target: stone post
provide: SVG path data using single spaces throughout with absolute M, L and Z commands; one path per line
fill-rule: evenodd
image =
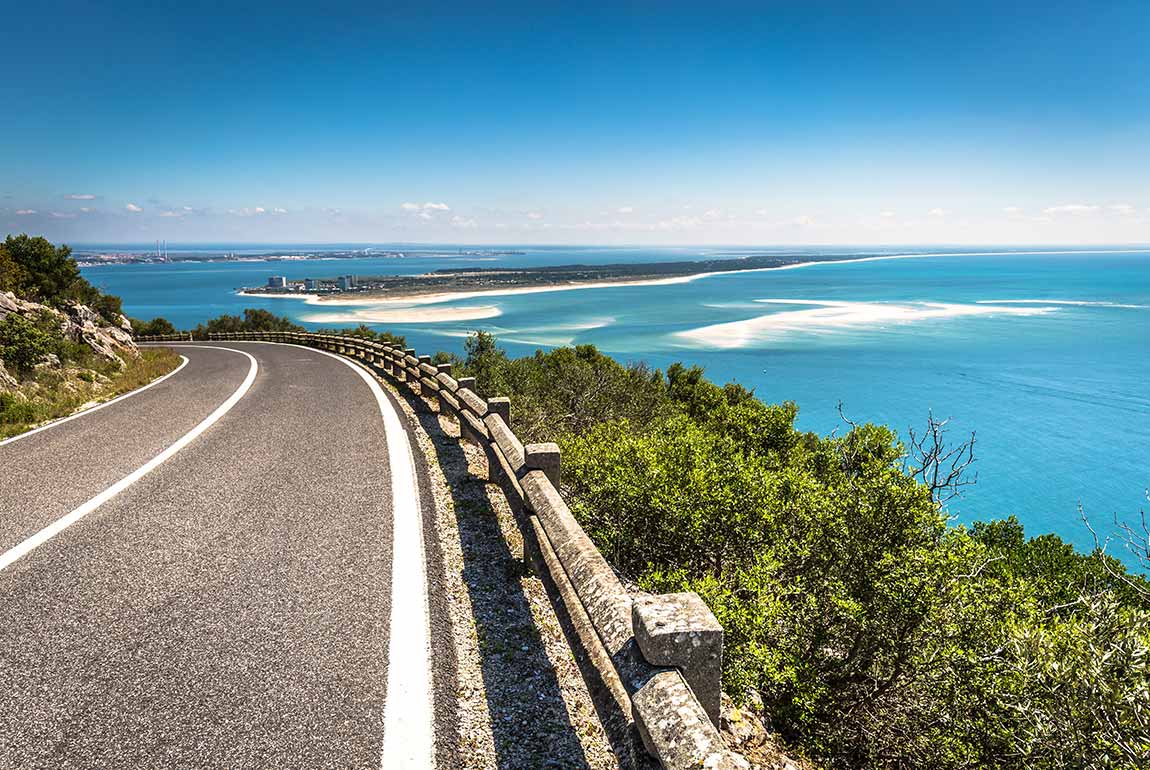
M 557 491 L 560 487 L 561 473 L 561 464 L 560 451 L 558 445 L 552 442 L 527 444 L 524 448 L 525 466 L 524 473 L 533 470 L 542 470 Z
M 715 726 L 719 727 L 723 630 L 712 612 L 696 593 L 686 592 L 677 594 L 637 596 L 633 599 L 632 612 L 635 640 L 645 659 L 654 666 L 668 666 L 678 668 L 697 699 Z
M 510 399 L 507 397 L 495 397 L 487 400 L 488 413 L 499 415 L 507 426 L 511 428 L 510 411 Z

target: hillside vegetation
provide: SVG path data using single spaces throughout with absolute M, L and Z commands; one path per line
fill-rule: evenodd
M 1150 584 L 1101 551 L 1082 555 L 1053 534 L 1028 539 L 1014 518 L 966 527 L 952 526 L 943 503 L 960 485 L 969 447 L 945 448 L 945 425 L 933 420 L 909 451 L 885 426 L 845 424 L 842 434 L 826 437 L 795 430 L 795 403 L 767 404 L 739 385 L 716 386 L 697 367 L 673 366 L 664 374 L 640 364 L 623 366 L 589 346 L 558 349 L 510 360 L 488 334 L 470 337 L 459 371 L 475 376 L 484 394 L 511 396 L 514 428 L 524 441 L 557 440 L 563 449 L 565 491 L 586 530 L 617 569 L 650 591 L 697 590 L 726 629 L 725 689 L 742 702 L 761 700 L 771 725 L 817 761 L 834 768 L 1135 768 L 1150 766 Z
M 175 368 L 180 358 L 168 350 L 138 350 L 133 342 L 130 323 L 121 313 L 120 299 L 93 288 L 82 276 L 67 246 L 55 246 L 44 239 L 24 235 L 8 237 L 0 246 L 0 439 L 19 433 L 39 423 L 70 414 L 85 405 L 132 390 Z

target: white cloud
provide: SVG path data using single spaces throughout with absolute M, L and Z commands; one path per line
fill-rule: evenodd
M 1119 203 L 1115 204 L 1112 204 L 1106 207 L 1111 211 L 1123 215 L 1130 215 L 1135 213 L 1135 208 L 1133 205 L 1126 203 Z
M 143 211 L 142 208 L 133 203 L 126 203 L 125 209 L 129 212 L 135 213 L 139 213 Z
M 164 211 L 159 214 L 160 217 L 169 218 L 181 218 L 184 214 L 183 212 L 173 211 Z
M 92 207 L 88 207 L 84 206 L 86 207 L 80 207 L 79 211 L 85 213 L 90 213 L 94 210 Z
M 526 214 L 527 218 L 533 220 L 540 220 L 544 218 L 544 215 L 540 212 L 535 211 L 531 211 Z
M 617 209 L 616 213 L 621 214 L 630 214 L 634 212 L 634 207 L 630 206 L 625 206 Z
M 768 209 L 762 208 L 753 211 L 753 215 L 760 217 L 767 217 L 770 213 Z
M 74 193 L 63 196 L 64 198 L 69 200 L 86 201 L 96 200 L 97 196 L 93 194 L 86 194 L 88 193 L 78 194 Z
M 184 206 L 183 205 L 182 210 L 186 212 L 191 212 L 193 211 L 193 207 L 189 206 Z
M 882 211 L 880 214 L 881 217 L 887 219 L 894 218 L 896 215 L 896 213 L 888 210 L 889 211 Z
M 1022 213 L 1022 208 L 1015 206 L 1009 206 L 1002 209 L 1003 212 L 1009 215 L 1017 215 Z
M 405 202 L 400 206 L 403 210 L 411 212 L 417 212 L 421 211 L 425 212 L 436 211 L 450 211 L 448 204 L 441 202 L 426 202 L 422 204 L 410 202 Z
M 228 213 L 236 216 L 245 217 L 260 216 L 267 213 L 266 207 L 257 206 L 255 207 L 245 207 L 238 209 L 229 209 Z
M 1043 210 L 1043 213 L 1048 215 L 1071 214 L 1082 214 L 1095 212 L 1100 208 L 1096 205 L 1076 204 L 1064 204 L 1056 206 L 1050 207 Z
M 719 209 L 710 209 L 705 211 L 703 215 L 703 220 L 713 221 L 718 219 L 723 216 L 723 211 Z
M 76 218 L 76 213 L 58 212 L 54 211 L 50 213 L 50 217 L 56 219 L 72 219 Z
M 466 228 L 474 228 L 478 226 L 477 221 L 473 218 L 465 218 L 457 215 L 452 217 L 451 222 L 451 227 Z
M 272 209 L 272 213 L 278 215 L 283 215 L 288 213 L 287 209 L 280 207 L 276 207 Z
M 929 216 L 936 217 L 940 217 L 945 216 L 947 212 L 942 208 L 937 207 L 931 209 L 928 213 Z
M 20 209 L 16 210 L 15 214 L 20 216 L 24 216 L 33 215 L 37 214 L 37 211 L 32 209 Z
M 811 216 L 804 215 L 796 218 L 793 222 L 793 224 L 801 226 L 807 226 L 816 224 L 816 219 Z
M 697 217 L 686 216 L 684 217 L 676 217 L 660 221 L 655 225 L 655 229 L 664 231 L 671 230 L 676 230 L 691 229 L 700 225 L 704 221 Z

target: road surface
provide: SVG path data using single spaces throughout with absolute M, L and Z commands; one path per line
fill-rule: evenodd
M 152 387 L 91 413 L 0 445 L 0 768 L 428 768 L 436 765 L 436 721 L 447 713 L 435 701 L 429 650 L 429 590 L 422 535 L 425 511 L 405 430 L 388 398 L 362 369 L 330 354 L 294 346 L 251 343 L 171 346 L 189 360 L 181 370 Z M 437 764 L 450 766 L 440 745 Z

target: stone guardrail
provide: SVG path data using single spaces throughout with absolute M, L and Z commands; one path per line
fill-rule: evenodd
M 485 398 L 476 392 L 474 378 L 453 378 L 450 364 L 433 365 L 431 357 L 397 345 L 351 336 L 296 332 L 241 332 L 208 335 L 210 340 L 265 341 L 310 346 L 354 358 L 429 403 L 433 401 L 459 422 L 461 436 L 482 446 L 505 478 L 505 488 L 525 512 L 537 540 L 534 544 L 554 582 L 583 645 L 615 702 L 636 726 L 647 751 L 667 770 L 695 768 L 730 770 L 750 768 L 745 758 L 728 749 L 718 729 L 723 631 L 713 614 L 695 593 L 632 596 L 575 519 L 559 491 L 561 459 L 556 443 L 523 444 L 512 431 L 509 398 Z M 137 338 L 144 342 L 185 340 L 183 335 Z
M 193 336 L 191 332 L 182 332 L 178 333 L 161 335 L 134 335 L 135 342 L 159 342 L 182 341 L 193 341 Z

